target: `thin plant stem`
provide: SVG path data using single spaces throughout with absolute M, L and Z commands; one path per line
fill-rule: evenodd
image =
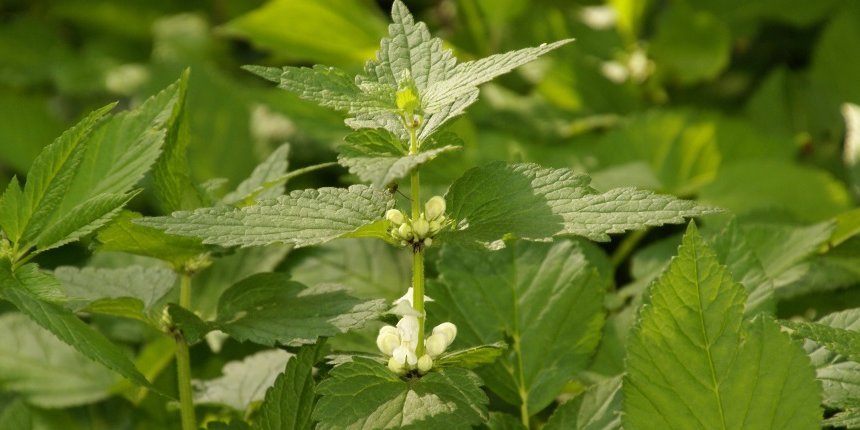
M 418 344 L 416 348 L 416 354 L 419 358 L 424 355 L 424 342 L 423 342 L 425 330 L 424 295 L 424 252 L 423 248 L 420 244 L 413 248 L 413 309 L 419 314 L 418 318 Z M 411 182 L 411 216 L 413 221 L 418 220 L 420 215 L 420 182 L 418 168 L 412 171 L 410 178 Z M 418 145 L 415 127 L 409 127 L 410 133 L 410 153 L 416 153 L 418 149 Z
M 190 356 L 189 347 L 182 333 L 177 328 L 173 334 L 176 341 L 176 354 L 177 380 L 179 395 L 182 430 L 197 430 L 196 419 L 192 397 Z M 182 274 L 180 281 L 180 296 L 179 305 L 186 309 L 190 309 L 191 299 L 191 278 L 189 274 Z

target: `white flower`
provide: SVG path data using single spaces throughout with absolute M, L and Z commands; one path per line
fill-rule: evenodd
M 395 209 L 391 209 L 386 212 L 385 217 L 388 221 L 390 221 L 393 225 L 398 226 L 402 225 L 405 221 L 405 215 L 399 210 Z
M 440 355 L 445 351 L 449 344 L 445 335 L 441 334 L 434 334 L 426 339 L 425 344 L 425 349 L 431 357 L 436 357 Z
M 419 337 L 418 333 L 419 329 L 419 323 L 417 317 L 410 315 L 406 315 L 401 318 L 397 325 L 398 334 L 399 334 L 401 342 L 401 346 L 406 346 L 413 356 L 418 345 Z
M 397 305 L 404 302 L 408 304 L 412 308 L 414 305 L 413 301 L 414 291 L 413 287 L 409 287 L 406 293 L 402 296 L 391 303 L 396 306 Z M 426 302 L 433 302 L 433 299 L 425 295 L 423 300 Z
M 425 216 L 427 220 L 431 221 L 435 220 L 444 214 L 446 210 L 446 203 L 444 199 L 440 196 L 434 196 L 425 203 Z
M 619 62 L 612 61 L 602 63 L 601 68 L 601 74 L 609 80 L 616 83 L 622 83 L 626 81 L 629 76 L 629 72 L 627 68 Z
M 434 335 L 439 334 L 446 336 L 447 343 L 446 347 L 452 343 L 456 337 L 457 333 L 457 329 L 455 325 L 449 322 L 445 322 L 433 328 L 432 332 Z
M 579 16 L 581 21 L 591 28 L 599 30 L 607 29 L 612 27 L 616 24 L 617 18 L 617 12 L 610 6 L 591 6 L 589 7 L 584 7 L 580 12 Z
M 401 338 L 396 328 L 391 326 L 385 326 L 380 329 L 380 331 L 376 341 L 379 349 L 384 355 L 392 355 L 394 349 L 401 344 Z
M 420 217 L 412 223 L 412 226 L 416 239 L 420 240 L 426 237 L 430 230 L 430 226 L 427 220 L 423 216 Z

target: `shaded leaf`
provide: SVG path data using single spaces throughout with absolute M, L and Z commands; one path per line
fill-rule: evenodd
M 308 287 L 290 280 L 288 276 L 280 273 L 261 273 L 242 280 L 223 293 L 219 301 L 217 327 L 241 341 L 247 340 L 270 346 L 278 344 L 294 346 L 316 342 L 318 337 L 327 337 L 363 326 L 368 321 L 377 317 L 388 308 L 382 300 L 363 301 L 349 295 L 344 287 L 335 285 L 320 285 Z
M 313 367 L 319 357 L 321 346 L 318 344 L 301 348 L 294 358 L 288 361 L 286 368 L 277 378 L 272 386 L 266 393 L 258 415 L 258 429 L 263 430 L 310 430 L 313 423 L 311 419 L 315 396 L 314 388 Z
M 601 382 L 592 386 L 588 390 L 558 407 L 544 426 L 544 430 L 615 430 L 621 428 L 622 389 L 621 391 L 622 377 L 615 377 Z
M 416 429 L 467 429 L 487 419 L 486 405 L 489 400 L 480 388 L 480 379 L 473 373 L 465 369 L 449 368 L 429 373 L 421 378 L 405 381 L 376 361 L 356 357 L 352 362 L 342 364 L 331 371 L 328 378 L 317 385 L 317 393 L 321 395 L 312 417 L 319 422 L 316 428 L 321 430 L 338 429 L 389 428 Z
M 283 370 L 287 363 L 294 355 L 282 350 L 275 349 L 261 351 L 247 357 L 240 361 L 232 361 L 225 364 L 222 370 L 222 376 L 214 379 L 201 381 L 197 380 L 192 380 L 194 391 L 193 396 L 195 404 L 213 404 L 226 406 L 241 412 L 246 411 L 251 404 L 263 400 L 266 390 L 274 384 L 277 377 Z

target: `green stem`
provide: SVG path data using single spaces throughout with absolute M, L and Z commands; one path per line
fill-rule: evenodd
M 637 230 L 632 232 L 625 237 L 616 249 L 611 256 L 611 264 L 616 268 L 628 257 L 648 232 L 647 228 L 642 230 Z
M 420 245 L 413 248 L 413 309 L 419 314 L 418 318 L 418 344 L 416 348 L 416 354 L 419 358 L 424 355 L 425 314 L 424 311 L 424 253 L 423 246 Z M 420 182 L 418 168 L 412 171 L 410 176 L 411 188 L 411 216 L 413 221 L 418 220 L 420 215 Z M 418 149 L 418 144 L 416 132 L 416 127 L 408 127 L 410 131 L 410 153 L 417 153 Z
M 182 430 L 197 430 L 196 419 L 192 397 L 190 355 L 189 347 L 182 333 L 177 329 L 174 333 L 174 337 L 176 341 L 176 353 L 177 381 L 179 394 Z M 180 282 L 180 296 L 179 305 L 186 309 L 190 309 L 191 299 L 191 278 L 189 274 L 182 274 Z

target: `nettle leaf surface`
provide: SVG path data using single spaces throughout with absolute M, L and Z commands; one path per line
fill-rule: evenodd
M 622 406 L 622 378 L 619 376 L 602 381 L 594 385 L 584 392 L 558 407 L 543 428 L 547 430 L 614 430 L 621 429 L 621 419 L 620 414 Z
M 376 361 L 356 356 L 352 361 L 334 368 L 326 379 L 317 386 L 317 392 L 320 396 L 312 416 L 319 422 L 316 428 L 320 430 L 375 429 L 469 429 L 487 419 L 487 396 L 481 389 L 481 379 L 469 370 L 458 368 L 446 368 L 431 372 L 422 377 L 404 380 Z
M 480 345 L 509 340 L 509 349 L 493 364 L 476 370 L 491 390 L 508 403 L 526 408 L 529 415 L 534 415 L 552 402 L 568 381 L 588 364 L 588 359 L 597 346 L 604 319 L 603 303 L 604 291 L 608 286 L 589 262 L 579 244 L 572 241 L 561 241 L 554 244 L 511 242 L 501 251 L 444 247 L 437 265 L 442 282 L 428 284 L 427 294 L 436 301 L 427 305 L 432 319 L 453 322 L 458 328 L 458 335 L 452 347 Z
M 54 270 L 54 276 L 60 281 L 68 298 L 67 306 L 74 310 L 120 316 L 146 321 L 161 315 L 151 315 L 156 305 L 174 286 L 177 278 L 174 272 L 164 268 L 135 266 L 113 269 L 88 267 L 82 268 L 62 266 Z
M 144 218 L 134 221 L 139 225 L 161 229 L 171 234 L 201 238 L 205 244 L 248 247 L 279 243 L 290 244 L 297 248 L 320 244 L 344 236 L 359 237 L 364 234 L 363 230 L 382 218 L 386 210 L 393 207 L 394 201 L 389 193 L 356 184 L 348 188 L 328 188 L 297 190 L 285 196 L 261 201 L 256 204 L 240 208 L 225 206 L 198 209 L 194 211 L 176 212 L 167 217 Z
M 368 321 L 376 318 L 389 308 L 382 300 L 362 300 L 349 295 L 345 286 L 325 284 L 308 287 L 290 280 L 287 275 L 279 273 L 261 273 L 242 280 L 224 292 L 219 300 L 216 326 L 240 341 L 248 341 L 271 346 L 278 344 L 294 346 L 316 342 L 319 337 L 328 337 L 361 327 Z
M 178 270 L 187 264 L 203 258 L 209 251 L 211 247 L 202 244 L 201 240 L 197 238 L 169 235 L 158 229 L 135 224 L 134 220 L 142 218 L 141 214 L 129 211 L 122 211 L 106 226 L 99 231 L 96 236 L 96 250 L 101 252 L 116 251 L 160 259 L 168 263 L 174 268 Z
M 22 314 L 15 312 L 9 312 L 0 316 L 0 329 L 5 333 L 4 342 L 0 343 L 0 388 L 20 394 L 30 403 L 43 408 L 60 408 L 78 406 L 102 400 L 109 396 L 109 389 L 117 381 L 115 374 L 103 366 L 91 360 L 70 346 L 64 343 Z
M 419 141 L 424 141 L 449 120 L 463 113 L 465 109 L 477 99 L 478 86 L 533 60 L 544 54 L 572 41 L 571 39 L 519 50 L 458 64 L 450 50 L 442 49 L 442 40 L 432 37 L 424 22 L 416 22 L 404 4 L 398 0 L 393 5 L 391 14 L 393 23 L 389 25 L 389 35 L 382 39 L 376 58 L 367 63 L 363 74 L 353 78 L 336 68 L 320 66 L 312 68 L 285 67 L 281 69 L 246 65 L 248 70 L 279 84 L 283 88 L 321 105 L 346 112 L 350 115 L 346 123 L 354 128 L 382 128 L 404 139 L 410 134 L 399 115 L 395 94 L 402 87 L 414 84 L 420 104 L 418 111 L 425 117 L 418 131 Z
M 49 276 L 20 278 L 8 268 L 0 264 L 0 298 L 9 302 L 39 325 L 52 333 L 60 340 L 76 349 L 88 358 L 116 372 L 137 384 L 157 391 L 138 370 L 123 350 L 109 341 L 106 337 L 82 321 L 71 311 L 57 304 L 41 300 L 30 292 L 31 288 L 23 285 L 22 281 L 53 279 Z
M 860 330 L 860 309 L 850 309 L 825 316 L 815 323 L 792 323 L 785 321 L 781 322 L 796 330 L 794 334 L 808 339 L 804 345 L 822 385 L 823 404 L 832 408 L 860 408 L 860 363 L 856 360 L 860 352 L 857 342 L 857 335 Z
M 398 137 L 383 129 L 373 129 L 354 132 L 345 137 L 346 144 L 340 147 L 339 163 L 361 179 L 370 183 L 378 189 L 405 177 L 416 168 L 434 159 L 441 154 L 461 149 L 463 143 L 455 134 L 448 132 L 441 132 L 433 136 L 425 145 L 424 150 L 410 155 L 409 150 Z
M 257 352 L 240 361 L 230 361 L 223 367 L 222 376 L 214 379 L 202 381 L 198 380 L 193 381 L 195 391 L 194 400 L 196 404 L 212 404 L 226 406 L 241 412 L 245 412 L 252 403 L 262 401 L 268 388 L 274 384 L 277 378 L 294 355 L 283 350 L 276 349 Z
M 455 223 L 454 230 L 441 236 L 442 240 L 496 246 L 499 240 L 511 237 L 542 242 L 560 235 L 576 235 L 597 241 L 608 241 L 611 234 L 671 223 L 682 223 L 684 218 L 718 212 L 719 209 L 703 206 L 691 201 L 631 188 L 620 188 L 601 193 L 590 187 L 588 176 L 574 173 L 568 169 L 554 169 L 528 163 L 509 164 L 498 162 L 471 169 L 451 185 L 445 196 L 449 212 Z
M 273 186 L 265 187 L 270 181 L 274 181 L 285 175 L 289 167 L 288 157 L 290 150 L 289 144 L 283 144 L 274 151 L 261 163 L 256 167 L 249 177 L 239 184 L 235 190 L 225 195 L 221 200 L 223 204 L 234 205 L 246 202 L 278 197 L 284 193 L 284 185 L 280 184 Z
M 628 341 L 626 371 L 623 383 L 624 411 L 622 422 L 625 429 L 683 428 L 744 429 L 818 429 L 821 421 L 820 389 L 809 360 L 800 348 L 769 318 L 762 316 L 744 322 L 744 308 L 747 297 L 743 287 L 732 280 L 730 275 L 701 237 L 694 225 L 690 224 L 679 251 L 668 269 L 650 288 L 650 294 L 640 310 L 640 317 Z
M 259 410 L 257 427 L 261 430 L 309 430 L 313 428 L 312 414 L 315 397 L 315 383 L 313 375 L 313 367 L 319 357 L 321 344 L 302 347 L 295 356 L 287 362 L 286 369 L 277 378 L 272 386 L 266 393 Z

